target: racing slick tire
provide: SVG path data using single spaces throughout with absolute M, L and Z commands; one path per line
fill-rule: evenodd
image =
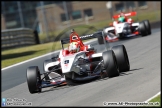
M 130 69 L 130 65 L 128 55 L 126 49 L 124 45 L 116 45 L 118 46 L 113 46 L 112 49 L 114 52 L 117 60 L 118 68 L 119 66 L 119 71 L 122 72 L 129 71 Z
M 145 23 L 147 32 L 149 36 L 151 33 L 151 27 L 149 21 L 150 20 L 144 20 L 143 22 Z
M 106 51 L 102 53 L 102 54 L 104 65 L 105 70 L 106 68 L 106 72 L 109 78 L 119 76 L 119 68 L 118 67 L 116 58 L 114 52 L 111 50 L 107 51 Z
M 38 66 L 32 66 L 27 68 L 27 73 L 26 73 L 28 88 L 30 93 L 33 94 L 34 93 L 41 92 L 42 88 L 41 87 L 41 82 L 42 84 L 40 72 L 38 68 Z
M 104 44 L 104 40 L 102 36 L 99 36 L 98 39 L 98 43 L 100 44 Z
M 144 22 L 140 22 L 139 25 L 139 32 L 140 32 L 142 36 L 146 36 L 148 34 L 147 31 L 146 26 Z

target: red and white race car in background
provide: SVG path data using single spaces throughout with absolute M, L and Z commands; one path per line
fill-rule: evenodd
M 149 21 L 150 20 L 146 20 L 139 22 L 135 22 L 130 18 L 127 17 L 130 16 L 134 16 L 138 13 L 134 12 L 131 12 L 127 13 L 121 13 L 117 15 L 115 15 L 114 14 L 113 19 L 118 19 L 120 16 L 120 14 L 124 14 L 125 20 L 125 22 L 121 23 L 117 21 L 113 21 L 113 23 L 110 23 L 110 26 L 112 27 L 104 28 L 104 32 L 108 34 L 107 35 L 106 40 L 110 42 L 117 41 L 118 39 L 122 39 L 125 38 L 139 35 L 143 36 L 150 35 L 151 33 L 151 27 Z

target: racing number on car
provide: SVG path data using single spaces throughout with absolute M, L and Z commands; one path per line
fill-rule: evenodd
M 68 66 L 69 60 L 65 60 L 64 62 L 65 66 Z

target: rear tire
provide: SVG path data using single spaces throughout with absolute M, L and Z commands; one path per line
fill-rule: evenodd
M 129 60 L 126 49 L 124 45 L 120 45 L 112 47 L 113 52 L 114 51 L 117 61 L 117 63 L 119 67 L 119 71 L 122 72 L 129 71 L 130 69 L 130 65 Z
M 143 21 L 146 26 L 146 29 L 149 36 L 151 33 L 151 27 L 149 21 L 150 20 L 145 20 Z
M 119 76 L 119 70 L 116 59 L 114 52 L 111 50 L 107 51 L 102 53 L 102 54 L 104 65 L 104 67 L 106 70 L 108 77 L 111 77 L 109 78 Z
M 146 36 L 147 35 L 147 31 L 146 26 L 144 22 L 140 22 L 139 25 L 139 32 L 140 32 L 142 36 Z
M 32 67 L 27 68 L 27 73 L 26 74 L 28 87 L 29 91 L 31 94 L 39 92 L 41 92 L 42 88 L 41 87 L 41 82 L 42 84 L 40 72 L 38 68 L 38 66 L 30 66 Z

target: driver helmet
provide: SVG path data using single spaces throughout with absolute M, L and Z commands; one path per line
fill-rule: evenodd
M 80 47 L 78 42 L 72 42 L 71 44 L 70 42 L 69 48 L 69 52 L 74 53 L 76 53 L 80 51 Z
M 125 17 L 122 16 L 117 20 L 122 23 L 123 22 L 125 22 Z

